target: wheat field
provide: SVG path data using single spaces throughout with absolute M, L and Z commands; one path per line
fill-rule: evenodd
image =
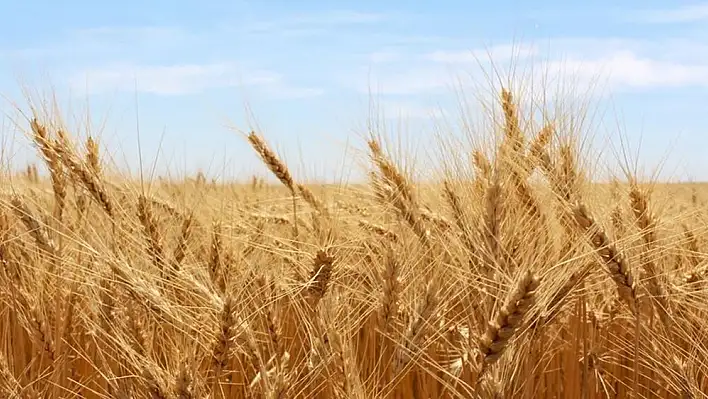
M 53 117 L 36 113 L 23 124 L 44 164 L 28 166 L 26 173 L 4 176 L 0 210 L 0 394 L 5 398 L 691 398 L 708 397 L 708 294 L 706 290 L 707 217 L 702 197 L 708 190 L 699 184 L 657 184 L 624 174 L 610 183 L 595 182 L 581 160 L 587 158 L 573 130 L 553 119 L 531 124 L 510 90 L 498 95 L 499 124 L 487 133 L 496 145 L 465 148 L 466 158 L 451 163 L 436 183 L 418 184 L 375 133 L 366 143 L 369 182 L 365 185 L 320 186 L 297 180 L 259 132 L 246 134 L 246 141 L 277 180 L 275 185 L 255 178 L 250 184 L 218 184 L 204 179 L 134 181 L 116 178 L 93 137 L 80 141 Z

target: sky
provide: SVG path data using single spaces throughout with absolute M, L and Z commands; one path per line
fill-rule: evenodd
M 364 147 L 363 137 L 374 119 L 376 128 L 389 131 L 417 156 L 417 166 L 426 169 L 426 157 L 441 131 L 459 135 L 462 114 L 472 119 L 481 106 L 472 104 L 490 85 L 489 66 L 493 64 L 501 76 L 527 76 L 530 83 L 551 75 L 553 82 L 573 82 L 595 109 L 591 132 L 601 152 L 611 157 L 618 153 L 620 136 L 634 162 L 666 179 L 708 180 L 708 120 L 704 114 L 708 98 L 708 2 L 623 1 L 565 2 L 549 0 L 480 2 L 443 0 L 435 2 L 373 1 L 191 1 L 171 0 L 106 2 L 86 1 L 53 2 L 33 0 L 12 3 L 3 0 L 5 13 L 0 29 L 0 100 L 5 161 L 19 165 L 31 159 L 33 148 L 17 129 L 17 108 L 26 109 L 28 102 L 54 98 L 68 125 L 78 137 L 89 130 L 100 140 L 103 151 L 118 168 L 156 170 L 158 174 L 176 176 L 203 170 L 209 177 L 238 178 L 267 174 L 242 134 L 256 128 L 288 163 L 299 180 L 348 179 Z

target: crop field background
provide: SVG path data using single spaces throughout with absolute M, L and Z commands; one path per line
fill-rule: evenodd
M 297 180 L 260 132 L 248 132 L 243 136 L 275 179 L 230 184 L 213 182 L 200 174 L 180 181 L 160 178 L 122 179 L 101 152 L 98 137 L 78 137 L 54 115 L 37 111 L 19 122 L 43 162 L 3 176 L 0 208 L 0 397 L 16 398 L 520 398 L 698 398 L 708 396 L 708 300 L 706 277 L 708 186 L 699 184 L 660 184 L 625 170 L 609 181 L 598 181 L 571 114 L 536 121 L 512 91 L 501 90 L 489 117 L 496 123 L 482 134 L 489 145 L 456 145 L 434 180 L 420 182 L 376 131 L 361 143 L 369 183 L 319 185 Z

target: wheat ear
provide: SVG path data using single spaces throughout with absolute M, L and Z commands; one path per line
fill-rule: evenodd
M 310 302 L 312 309 L 315 309 L 320 300 L 323 298 L 328 288 L 333 270 L 334 257 L 329 254 L 324 250 L 319 250 L 315 256 L 307 290 L 307 296 Z
M 536 291 L 541 281 L 529 271 L 526 271 L 517 282 L 515 287 L 511 292 L 509 297 L 503 307 L 498 311 L 493 320 L 489 323 L 485 333 L 481 338 L 479 342 L 479 350 L 482 355 L 482 361 L 480 375 L 481 376 L 487 368 L 496 362 L 508 346 L 510 340 L 522 323 L 524 317 L 534 303 Z
M 615 245 L 608 237 L 604 230 L 598 226 L 584 204 L 578 202 L 573 210 L 573 217 L 579 227 L 588 237 L 589 241 L 607 268 L 613 281 L 615 282 L 620 299 L 624 301 L 635 315 L 637 311 L 637 299 L 636 288 L 634 284 L 634 278 L 625 257 L 620 253 Z
M 57 255 L 57 248 L 55 244 L 48 234 L 44 227 L 40 223 L 35 215 L 31 211 L 25 202 L 23 198 L 18 195 L 14 195 L 11 200 L 11 204 L 14 212 L 21 220 L 26 227 L 32 237 L 39 248 L 46 253 L 51 256 Z
M 280 181 L 284 185 L 294 194 L 296 193 L 295 183 L 287 167 L 268 146 L 264 140 L 254 132 L 252 132 L 248 135 L 248 139 L 254 150 L 258 153 L 262 160 L 271 171 Z
M 87 168 L 86 168 L 73 152 L 67 140 L 59 140 L 55 145 L 55 149 L 61 160 L 68 168 L 70 172 L 80 181 L 93 197 L 103 208 L 110 218 L 114 218 L 114 205 L 98 176 L 94 174 Z
M 33 119 L 30 124 L 34 134 L 34 140 L 37 144 L 49 169 L 51 182 L 55 200 L 54 217 L 58 220 L 62 220 L 63 211 L 64 211 L 67 193 L 66 189 L 67 185 L 67 179 L 57 153 L 52 145 L 50 138 L 45 127 L 40 124 L 36 119 Z
M 640 230 L 648 252 L 655 248 L 657 240 L 656 226 L 657 222 L 649 207 L 649 200 L 648 195 L 640 190 L 636 183 L 632 182 L 630 192 L 630 199 L 636 223 Z M 651 254 L 645 253 L 645 258 L 642 263 L 647 279 L 647 287 L 652 296 L 653 302 L 661 320 L 667 327 L 671 322 L 669 297 L 663 283 L 661 282 L 658 270 L 654 260 L 650 258 Z
M 144 195 L 140 195 L 138 198 L 137 210 L 139 219 L 142 225 L 144 234 L 147 242 L 147 252 L 151 257 L 154 264 L 162 274 L 166 271 L 164 269 L 165 263 L 164 252 L 162 244 L 162 238 L 158 227 L 158 223 L 153 212 L 150 203 Z

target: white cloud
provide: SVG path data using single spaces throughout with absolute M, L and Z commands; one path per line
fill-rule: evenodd
M 168 52 L 181 51 L 195 45 L 198 35 L 173 27 L 149 26 L 130 27 L 118 26 L 94 27 L 96 28 L 75 29 L 46 38 L 40 44 L 22 48 L 12 48 L 3 50 L 5 54 L 15 60 L 47 60 L 54 64 L 65 64 L 87 59 L 107 59 L 129 55 L 133 58 L 147 57 L 151 58 Z
M 324 94 L 326 90 L 319 88 L 295 87 L 286 85 L 282 83 L 276 84 L 259 86 L 260 91 L 266 96 L 271 99 L 297 99 L 317 97 Z
M 383 51 L 371 54 L 369 59 L 375 64 L 373 68 L 362 68 L 354 78 L 349 77 L 344 84 L 348 87 L 354 86 L 355 90 L 361 93 L 371 93 L 386 95 L 409 95 L 425 93 L 446 92 L 468 86 L 473 83 L 474 78 L 484 76 L 478 65 L 489 60 L 499 68 L 510 62 L 520 62 L 538 53 L 537 47 L 523 44 L 504 44 L 490 47 L 486 49 L 462 50 L 439 50 L 414 54 L 391 53 Z
M 391 20 L 392 17 L 386 14 L 342 9 L 343 10 L 330 10 L 283 14 L 279 16 L 263 15 L 226 15 L 212 26 L 192 29 L 186 26 L 161 26 L 157 25 L 135 26 L 102 26 L 73 29 L 57 32 L 53 36 L 44 38 L 41 43 L 32 44 L 25 48 L 3 48 L 0 55 L 21 60 L 27 58 L 50 58 L 53 63 L 66 63 L 80 59 L 92 59 L 109 60 L 113 58 L 130 59 L 136 62 L 150 61 L 177 54 L 201 53 L 205 49 L 226 47 L 225 51 L 238 51 L 237 42 L 251 35 L 264 36 L 309 36 L 329 33 L 333 30 L 350 27 L 367 26 Z
M 318 33 L 325 32 L 333 28 L 339 28 L 345 26 L 368 25 L 378 23 L 387 20 L 388 16 L 380 13 L 371 13 L 346 10 L 330 10 L 332 11 L 315 12 L 290 15 L 284 17 L 252 22 L 237 29 L 251 34 L 270 33 L 292 34 L 297 33 Z
M 455 84 L 454 77 L 447 68 L 433 65 L 419 65 L 408 68 L 391 68 L 382 72 L 375 72 L 370 75 L 366 71 L 366 75 L 362 74 L 357 78 L 353 80 L 354 89 L 361 93 L 370 93 L 388 95 L 409 95 L 447 90 L 454 88 Z M 351 82 L 345 84 L 352 86 Z
M 86 90 L 93 94 L 115 91 L 136 91 L 162 95 L 179 95 L 196 93 L 213 88 L 256 86 L 264 88 L 273 96 L 288 98 L 297 97 L 308 97 L 322 93 L 316 89 L 291 87 L 285 84 L 282 75 L 271 71 L 247 70 L 236 63 L 228 62 L 207 64 L 155 65 L 119 65 L 102 68 L 89 69 L 74 75 L 70 80 L 71 89 L 81 91 Z
M 467 51 L 448 51 L 440 50 L 429 53 L 425 55 L 426 59 L 436 62 L 447 63 L 474 63 L 486 61 L 497 62 L 524 58 L 532 56 L 538 53 L 538 47 L 531 45 L 524 45 L 507 44 L 494 46 L 486 49 L 478 49 Z
M 384 50 L 382 51 L 378 51 L 371 53 L 368 57 L 370 62 L 375 63 L 387 63 L 397 61 L 401 59 L 401 54 L 395 51 L 388 51 Z
M 364 24 L 380 22 L 386 19 L 386 15 L 379 13 L 375 13 L 361 12 L 349 10 L 335 10 L 320 13 L 316 13 L 296 15 L 289 18 L 291 22 L 299 24 L 321 24 L 332 25 L 355 24 Z
M 640 56 L 630 51 L 618 51 L 596 58 L 572 58 L 562 61 L 552 61 L 544 64 L 542 69 L 552 74 L 576 78 L 580 82 L 589 83 L 597 79 L 605 81 L 614 89 L 624 89 L 631 88 L 638 89 L 671 88 L 691 86 L 699 86 L 708 87 L 708 64 L 686 63 L 659 60 Z
M 708 20 L 708 3 L 704 3 L 688 5 L 676 8 L 668 9 L 642 10 L 631 17 L 631 18 L 642 22 L 662 24 L 697 22 Z
M 144 39 L 148 38 L 155 41 L 163 41 L 174 40 L 188 35 L 180 28 L 165 26 L 102 26 L 100 27 L 74 29 L 69 33 L 72 38 L 76 38 L 84 40 L 89 39 L 95 40 L 128 41 Z
M 482 89 L 498 73 L 501 80 L 511 79 L 535 87 L 545 87 L 549 84 L 574 87 L 578 90 L 592 89 L 597 84 L 611 90 L 641 90 L 670 89 L 694 86 L 708 87 L 708 58 L 705 54 L 708 41 L 695 38 L 680 38 L 671 37 L 656 41 L 616 38 L 559 38 L 548 41 L 548 47 L 525 43 L 494 46 L 487 50 L 443 50 L 401 55 L 397 61 L 376 65 L 372 68 L 360 71 L 358 78 L 351 79 L 358 92 L 385 95 L 408 95 L 441 93 L 481 85 Z M 495 71 L 486 71 L 485 61 L 492 61 Z
M 388 100 L 379 103 L 379 106 L 385 118 L 390 119 L 432 119 L 444 117 L 446 114 L 441 108 L 437 107 L 426 106 L 409 101 L 398 101 Z

